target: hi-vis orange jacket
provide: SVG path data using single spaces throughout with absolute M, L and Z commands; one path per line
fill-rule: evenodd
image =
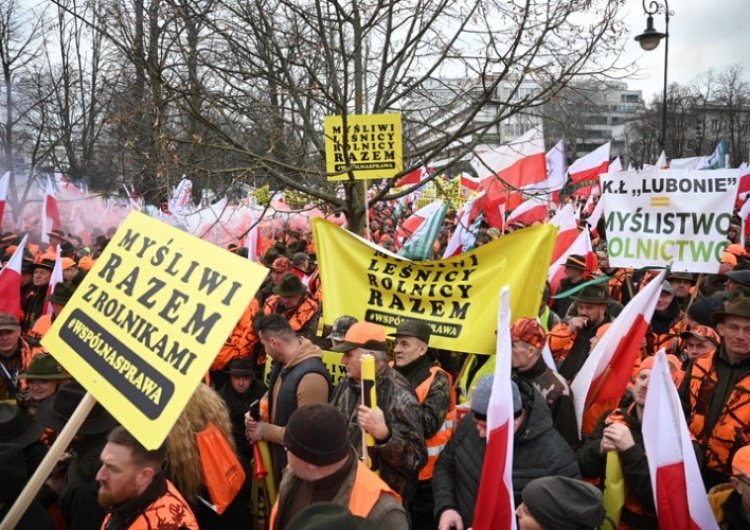
M 427 449 L 428 459 L 427 464 L 420 470 L 418 478 L 421 482 L 432 478 L 435 464 L 440 453 L 452 436 L 454 424 L 456 403 L 455 394 L 452 390 L 452 377 L 438 366 L 432 366 L 430 369 L 430 376 L 415 389 L 419 403 L 423 404 L 429 392 L 430 388 L 437 373 L 442 372 L 447 376 L 450 384 L 451 394 L 451 404 L 443 423 L 437 433 L 429 439 L 425 440 L 425 444 Z
M 690 372 L 689 391 L 689 403 L 692 416 L 689 423 L 689 429 L 704 450 L 704 464 L 706 468 L 725 475 L 732 475 L 731 462 L 735 452 L 741 447 L 750 443 L 750 374 L 738 377 L 735 381 L 713 428 L 709 430 L 708 419 L 710 403 L 719 384 L 716 369 L 717 356 L 721 350 L 716 350 L 715 353 L 696 359 Z
M 351 493 L 348 506 L 353 515 L 364 518 L 367 518 L 373 508 L 383 494 L 388 495 L 393 495 L 401 503 L 401 497 L 395 492 L 381 479 L 364 464 L 360 461 L 357 461 L 357 469 L 355 479 Z M 271 530 L 275 530 L 279 508 L 279 498 L 278 496 L 272 509 L 269 527 Z

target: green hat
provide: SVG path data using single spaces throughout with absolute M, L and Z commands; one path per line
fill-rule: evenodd
M 722 323 L 727 316 L 735 316 L 743 318 L 750 318 L 750 298 L 742 296 L 728 304 L 725 311 L 719 311 L 712 313 L 713 322 Z
M 33 357 L 27 370 L 19 376 L 19 379 L 70 379 L 71 375 L 64 371 L 62 367 L 51 354 L 43 354 L 38 354 Z
M 307 292 L 307 288 L 295 274 L 291 273 L 285 273 L 282 277 L 278 285 L 274 286 L 272 293 L 281 296 L 293 296 L 305 294 Z
M 388 335 L 392 337 L 405 336 L 412 336 L 417 338 L 426 344 L 428 344 L 431 336 L 431 329 L 429 325 L 425 323 L 413 320 L 405 320 L 397 327 L 396 332 Z
M 52 293 L 44 298 L 45 300 L 51 302 L 65 305 L 71 298 L 76 288 L 71 282 L 60 282 L 55 285 Z
M 600 283 L 585 286 L 580 292 L 575 295 L 571 296 L 571 299 L 577 302 L 599 304 L 608 304 L 610 300 L 610 294 L 606 283 Z

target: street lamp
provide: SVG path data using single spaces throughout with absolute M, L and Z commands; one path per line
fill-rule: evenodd
M 669 10 L 668 1 L 664 0 L 663 4 L 653 0 L 647 4 L 646 0 L 643 0 L 643 5 L 644 13 L 648 15 L 646 31 L 634 38 L 639 43 L 643 50 L 648 51 L 655 50 L 658 46 L 660 41 L 664 38 L 665 44 L 664 73 L 662 110 L 661 137 L 661 142 L 662 150 L 666 153 L 667 100 L 667 92 L 668 52 L 669 32 L 668 32 L 670 16 L 674 16 L 674 12 Z M 654 28 L 653 15 L 663 13 L 665 17 L 665 32 L 661 33 Z

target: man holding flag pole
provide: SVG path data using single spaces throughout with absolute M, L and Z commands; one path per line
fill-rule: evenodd
M 534 479 L 547 476 L 580 477 L 575 454 L 559 433 L 554 429 L 549 408 L 541 394 L 525 381 L 511 382 L 511 347 L 509 289 L 505 287 L 501 293 L 498 326 L 495 372 L 481 378 L 471 394 L 471 413 L 464 416 L 454 434 L 437 460 L 433 480 L 436 517 L 439 521 L 439 530 L 460 529 L 490 530 L 515 528 L 515 506 L 520 503 L 522 489 Z

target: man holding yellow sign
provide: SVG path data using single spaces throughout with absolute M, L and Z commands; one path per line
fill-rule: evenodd
M 348 330 L 342 343 L 334 347 L 333 351 L 344 353 L 342 361 L 348 376 L 336 387 L 331 403 L 340 410 L 348 420 L 350 439 L 362 459 L 362 429 L 375 438 L 374 454 L 382 479 L 401 496 L 404 504 L 410 500 L 416 488 L 418 472 L 427 463 L 427 453 L 422 431 L 421 407 L 407 380 L 389 366 L 386 351 L 386 332 L 381 326 L 368 322 L 357 322 Z M 375 381 L 378 403 L 375 409 L 360 404 L 361 396 L 360 383 L 362 379 L 361 357 L 368 354 L 375 358 Z

